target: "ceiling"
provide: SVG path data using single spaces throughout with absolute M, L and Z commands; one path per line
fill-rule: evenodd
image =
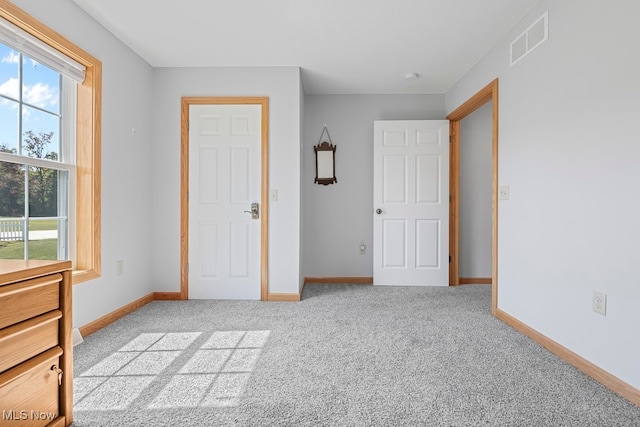
M 301 66 L 305 94 L 444 94 L 526 15 L 539 0 L 184 0 L 177 1 L 138 0 L 72 0 L 81 7 L 154 67 Z M 403 78 L 408 73 L 418 73 L 420 78 L 409 80 Z

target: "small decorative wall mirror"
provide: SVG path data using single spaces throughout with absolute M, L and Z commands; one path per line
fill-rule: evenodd
M 335 175 L 335 158 L 336 146 L 333 145 L 326 125 L 325 125 L 322 132 L 318 145 L 313 147 L 316 155 L 316 174 L 315 183 L 325 185 L 336 183 L 337 179 Z M 330 142 L 325 141 L 320 143 L 325 132 Z

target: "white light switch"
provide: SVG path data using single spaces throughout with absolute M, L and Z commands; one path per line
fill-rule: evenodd
M 271 190 L 270 191 L 270 201 L 274 202 L 278 201 L 278 190 L 274 189 L 273 189 Z
M 509 186 L 507 185 L 503 186 L 500 186 L 499 191 L 499 199 L 504 200 L 509 200 Z

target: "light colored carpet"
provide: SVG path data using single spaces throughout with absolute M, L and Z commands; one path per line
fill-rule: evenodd
M 453 288 L 381 287 L 356 285 L 306 285 L 301 303 L 218 301 L 154 302 L 90 336 L 75 349 L 75 427 L 96 426 L 577 426 L 640 426 L 640 409 L 613 393 L 490 315 L 490 285 L 470 285 Z

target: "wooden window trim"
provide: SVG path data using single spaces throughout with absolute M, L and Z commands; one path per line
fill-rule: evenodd
M 87 67 L 85 81 L 77 86 L 76 155 L 76 224 L 75 237 L 76 257 L 73 274 L 73 284 L 100 277 L 101 273 L 101 116 L 102 94 L 102 63 L 97 59 L 7 0 L 0 0 L 0 16 L 55 49 Z

